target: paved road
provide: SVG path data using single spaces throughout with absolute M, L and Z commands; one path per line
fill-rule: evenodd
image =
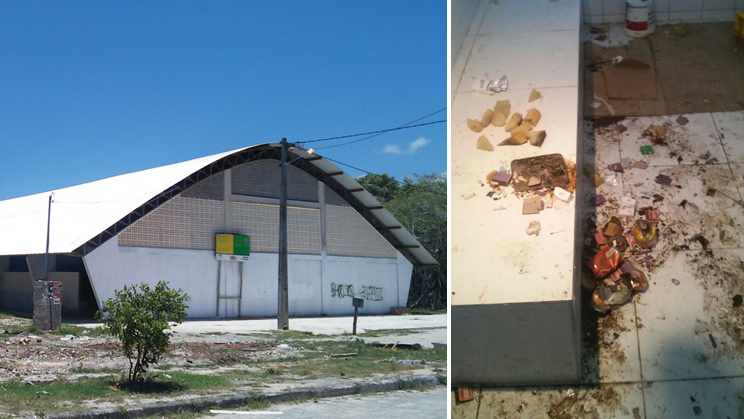
M 316 404 L 312 401 L 293 404 L 282 404 L 272 405 L 262 411 L 278 411 L 284 413 L 280 415 L 251 415 L 219 414 L 213 417 L 228 419 L 251 417 L 280 418 L 284 419 L 299 418 L 340 418 L 351 419 L 372 418 L 376 419 L 393 418 L 447 418 L 447 400 L 450 395 L 445 386 L 423 391 L 398 391 L 371 395 L 321 399 Z

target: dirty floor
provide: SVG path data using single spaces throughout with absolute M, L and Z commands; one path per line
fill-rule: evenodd
M 474 388 L 474 401 L 457 404 L 452 393 L 452 418 L 548 418 L 550 410 L 559 405 L 552 417 L 571 418 L 744 418 L 744 307 L 741 300 L 744 286 L 744 111 L 729 112 L 603 119 L 585 123 L 584 158 L 586 162 L 596 161 L 596 169 L 589 167 L 582 176 L 585 187 L 584 238 L 584 257 L 593 255 L 593 234 L 619 211 L 621 197 L 628 196 L 636 200 L 636 219 L 640 219 L 639 211 L 649 206 L 659 212 L 660 241 L 649 253 L 637 248 L 628 250 L 622 255 L 648 274 L 649 288 L 624 306 L 614 308 L 608 315 L 598 315 L 591 309 L 583 311 L 583 379 L 581 385 L 526 388 Z M 647 162 L 648 167 L 631 167 L 597 188 L 594 183 L 595 175 L 604 178 L 611 173 L 606 165 L 621 162 L 625 157 L 627 166 L 639 161 Z M 667 132 L 662 136 L 651 135 L 647 129 L 652 125 L 664 126 Z M 671 184 L 663 185 L 656 182 L 658 175 L 670 176 Z M 593 205 L 596 193 L 603 195 L 608 201 L 598 206 Z M 654 155 L 642 155 L 640 146 L 652 146 Z M 626 233 L 632 228 L 632 220 L 627 219 L 622 222 Z
M 656 32 L 647 38 L 633 39 L 625 35 L 622 24 L 587 26 L 582 33 L 585 48 L 584 91 L 584 115 L 601 117 L 612 115 L 608 107 L 594 97 L 594 95 L 609 102 L 617 116 L 639 116 L 732 111 L 744 110 L 744 42 L 733 34 L 734 22 L 717 22 L 658 26 Z M 632 83 L 626 78 L 619 78 L 612 65 L 606 62 L 617 56 L 636 59 L 650 66 L 648 85 L 644 84 L 643 70 L 631 69 L 629 73 L 640 73 L 641 77 Z

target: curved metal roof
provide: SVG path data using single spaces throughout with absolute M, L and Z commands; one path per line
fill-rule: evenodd
M 199 181 L 243 163 L 263 159 L 280 159 L 281 147 L 279 143 L 268 143 L 217 154 L 170 165 L 122 175 L 53 191 L 8 200 L 0 202 L 0 255 L 19 255 L 40 254 L 45 253 L 48 198 L 54 192 L 51 216 L 50 253 L 85 255 L 127 227 Z M 293 165 L 323 182 L 352 206 L 398 250 L 415 265 L 430 266 L 438 264 L 423 246 L 360 184 L 330 161 L 317 154 L 307 154 L 304 149 L 294 148 L 290 150 L 290 160 L 297 159 Z

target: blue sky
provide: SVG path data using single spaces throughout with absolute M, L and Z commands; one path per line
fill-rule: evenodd
M 0 139 L 3 157 L 0 164 L 0 200 L 50 190 L 287 137 L 291 142 L 370 131 L 397 126 L 447 106 L 447 1 L 374 1 L 146 1 L 0 2 Z M 413 173 L 441 173 L 446 171 L 446 123 L 390 133 L 352 145 L 325 150 L 318 144 L 315 148 L 321 154 L 376 173 L 388 173 L 400 179 Z M 421 122 L 446 119 L 445 110 Z M 342 167 L 355 177 L 363 173 Z

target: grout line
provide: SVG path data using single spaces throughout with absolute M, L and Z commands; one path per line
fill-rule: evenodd
M 735 181 L 734 184 L 739 194 L 741 201 L 744 201 L 744 197 L 742 194 L 741 188 L 738 187 L 738 180 L 736 175 L 734 174 L 730 159 L 727 152 L 722 140 L 720 132 L 712 112 L 711 113 L 711 117 L 713 121 L 716 130 L 716 134 L 721 145 L 728 165 L 731 172 L 732 178 Z
M 482 397 L 483 387 L 482 385 L 479 389 L 478 399 L 477 401 L 478 403 L 476 413 L 476 419 L 478 419 L 481 403 Z
M 471 47 L 463 66 L 462 72 L 457 82 L 457 86 L 455 90 L 455 94 L 454 94 L 452 99 L 453 103 L 455 98 L 459 92 L 459 88 L 471 57 L 474 48 L 476 43 L 479 36 L 480 29 L 485 18 L 489 6 L 487 4 L 484 9 L 483 14 L 480 18 L 480 22 L 473 37 L 473 44 Z M 466 38 L 469 36 L 466 32 Z M 484 4 L 486 0 L 483 0 Z
M 640 342 L 640 335 L 637 323 L 638 318 L 637 313 L 637 307 L 635 299 L 633 301 L 634 313 L 634 317 L 633 321 L 635 326 L 637 337 L 637 344 L 639 363 L 639 367 L 641 382 L 642 397 L 643 401 L 644 414 L 644 418 L 647 418 L 646 406 L 645 393 L 645 381 L 643 375 L 642 362 Z

